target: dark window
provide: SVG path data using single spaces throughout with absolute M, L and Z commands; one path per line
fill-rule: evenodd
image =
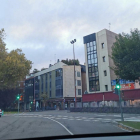
M 108 91 L 108 85 L 105 85 L 105 90 Z
M 51 90 L 50 92 L 50 98 L 51 96 Z
M 87 52 L 88 68 L 89 84 L 89 88 L 91 92 L 96 90 L 98 91 L 100 90 L 99 81 L 98 66 L 97 52 L 96 41 L 92 41 L 94 42 L 87 43 Z M 77 84 L 78 86 L 78 82 L 77 80 Z
M 81 89 L 78 89 L 78 95 L 81 95 Z
M 50 90 L 51 88 L 51 81 L 50 83 Z
M 81 86 L 81 80 L 77 80 L 77 86 Z
M 80 77 L 80 72 L 77 72 L 77 77 Z
M 107 76 L 107 71 L 105 69 L 104 74 L 104 76 Z
M 105 62 L 105 55 L 103 58 L 103 62 Z
M 102 48 L 104 48 L 104 43 L 102 43 Z

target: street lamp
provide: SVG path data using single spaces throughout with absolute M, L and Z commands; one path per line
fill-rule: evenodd
M 75 109 L 76 107 L 76 85 L 75 72 L 75 57 L 74 48 L 74 44 L 76 41 L 76 39 L 73 40 L 69 42 L 72 44 L 73 44 L 73 51 L 74 63 L 74 81 L 75 93 Z

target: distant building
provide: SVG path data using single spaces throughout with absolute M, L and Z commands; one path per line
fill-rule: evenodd
M 49 68 L 43 70 L 33 74 L 33 73 L 29 76 L 26 77 L 25 84 L 25 108 L 28 109 L 34 99 L 34 94 L 35 96 L 35 106 L 41 108 L 43 107 L 43 105 L 41 101 L 41 94 L 42 94 L 46 93 L 48 98 L 46 106 L 50 107 L 54 107 L 55 106 L 60 109 L 62 109 L 74 106 L 75 91 L 74 84 L 74 66 L 72 65 L 67 65 L 59 61 L 57 63 L 53 65 L 49 65 Z M 78 65 L 80 66 L 75 66 L 76 85 L 76 89 L 77 105 L 79 106 L 83 105 L 81 103 L 82 93 L 85 92 L 81 90 L 86 90 L 86 88 L 84 85 L 83 87 L 82 77 L 84 81 L 85 79 L 85 66 L 84 66 Z
M 113 71 L 113 70 L 110 69 L 110 67 L 114 66 L 113 60 L 108 56 L 111 55 L 111 48 L 114 42 L 115 42 L 115 38 L 117 35 L 117 34 L 106 29 L 104 29 L 98 32 L 83 37 L 83 41 L 85 50 L 85 54 L 86 70 L 87 91 L 89 93 L 96 93 L 108 91 L 112 91 L 111 82 L 112 80 L 116 79 L 116 77 Z

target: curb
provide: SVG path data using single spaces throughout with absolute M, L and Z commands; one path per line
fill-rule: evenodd
M 115 121 L 111 122 L 112 123 L 117 125 L 117 126 L 126 130 L 128 130 L 132 132 L 139 132 L 140 130 L 138 129 L 133 128 L 129 126 L 125 125 L 121 123 L 119 123 Z

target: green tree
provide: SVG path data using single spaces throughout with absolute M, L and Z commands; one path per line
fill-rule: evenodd
M 42 68 L 41 71 L 45 70 L 47 68 Z
M 21 49 L 11 50 L 13 51 L 8 52 L 6 46 L 6 44 L 4 42 L 5 37 L 5 33 L 4 29 L 1 29 L 0 32 L 0 89 L 4 89 L 16 87 L 18 83 L 18 81 L 23 80 L 28 73 L 29 75 L 29 72 L 32 66 L 31 67 L 32 62 L 31 61 L 26 59 L 24 54 Z
M 68 65 L 74 65 L 74 63 L 75 61 L 75 65 L 79 65 L 80 63 L 78 59 L 74 61 L 74 60 L 75 59 L 68 59 L 70 60 L 67 59 L 65 60 L 60 61 Z
M 113 44 L 112 49 L 112 55 L 110 57 L 113 59 L 115 66 L 110 68 L 113 69 L 116 75 L 120 77 L 121 79 L 130 80 L 135 80 L 139 78 L 140 76 L 140 31 L 137 29 L 135 29 L 130 31 L 130 34 L 124 34 L 126 33 L 119 34 L 116 38 L 116 42 Z
M 43 93 L 42 95 L 41 93 L 41 103 L 42 101 L 44 108 L 46 105 L 46 103 L 48 99 L 48 97 L 47 93 Z
M 35 73 L 39 72 L 39 70 L 35 68 L 34 67 L 33 73 Z

